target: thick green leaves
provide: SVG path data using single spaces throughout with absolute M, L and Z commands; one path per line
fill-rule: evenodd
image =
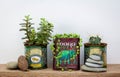
M 25 22 L 20 24 L 22 26 L 20 27 L 24 27 L 20 29 L 20 31 L 24 31 L 25 33 L 25 37 L 21 38 L 23 39 L 27 39 L 26 40 L 25 44 L 30 45 L 34 43 L 35 35 L 34 37 L 35 32 L 33 32 L 34 29 L 35 28 L 30 26 L 34 24 L 30 22 L 32 21 L 29 21 L 33 19 L 29 17 L 31 16 L 29 15 L 28 16 L 24 16 L 26 17 L 22 20 Z
M 46 19 L 45 21 L 45 18 L 41 18 L 41 21 L 39 25 L 40 25 L 38 29 L 39 30 L 37 34 L 37 37 L 41 39 L 38 39 L 38 42 L 41 44 L 48 44 L 48 41 L 52 41 L 50 39 L 52 36 L 51 35 L 53 31 L 52 28 L 53 30 L 53 24 L 49 23 Z
M 66 33 L 62 34 L 57 34 L 53 36 L 53 39 L 58 38 L 80 38 L 80 35 L 76 34 L 71 34 L 73 33 L 69 34 L 64 34 Z
M 100 44 L 101 42 L 101 38 L 98 36 L 92 36 L 89 38 L 89 42 L 92 44 Z
M 53 37 L 51 35 L 53 31 L 53 26 L 54 28 L 53 24 L 48 22 L 45 18 L 41 18 L 40 24 L 38 25 L 40 25 L 38 29 L 38 32 L 35 31 L 34 27 L 31 26 L 35 23 L 31 23 L 32 18 L 30 18 L 30 15 L 29 15 L 25 16 L 26 17 L 22 20 L 25 22 L 20 24 L 22 28 L 21 27 L 20 31 L 24 31 L 25 33 L 25 37 L 21 39 L 26 39 L 26 40 L 25 44 L 28 45 L 47 45 L 50 40 L 51 42 L 51 39 L 49 38 Z

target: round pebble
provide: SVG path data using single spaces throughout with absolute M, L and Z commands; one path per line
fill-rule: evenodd
M 28 62 L 25 56 L 20 56 L 18 59 L 18 65 L 19 69 L 23 71 L 27 71 L 28 69 Z
M 18 67 L 18 62 L 14 61 L 10 61 L 12 62 L 8 62 L 6 65 L 8 69 L 17 69 Z

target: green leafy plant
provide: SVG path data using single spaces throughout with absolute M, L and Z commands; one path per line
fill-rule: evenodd
M 63 33 L 65 34 L 57 34 L 53 36 L 53 39 L 60 38 L 80 38 L 80 35 L 76 34 L 71 34 L 73 33 L 69 34 Z
M 46 18 L 41 18 L 41 23 L 39 25 L 41 26 L 37 29 L 39 30 L 37 34 L 37 38 L 38 36 L 37 41 L 36 43 L 39 44 L 44 44 L 44 45 L 48 44 L 48 41 L 52 41 L 49 39 L 53 37 L 51 35 L 53 31 L 52 28 L 53 30 L 53 24 L 48 22 L 48 21 L 44 19 Z
M 74 33 L 73 35 L 73 33 L 69 34 L 63 33 L 65 34 L 57 34 L 53 36 L 53 40 L 60 38 L 79 38 L 80 39 L 79 44 L 80 48 L 82 45 L 82 38 L 80 38 L 80 35 Z M 54 44 L 52 44 L 51 43 L 50 48 L 53 52 L 55 48 L 54 49 Z M 58 39 L 58 41 L 59 41 L 59 40 Z
M 80 52 L 79 47 L 80 46 L 81 48 L 82 44 L 82 38 L 80 38 L 80 35 L 76 34 L 71 34 L 73 33 L 69 34 L 64 34 L 66 33 L 62 34 L 57 34 L 53 36 L 53 40 L 58 39 L 58 42 L 60 42 L 59 38 L 79 38 L 81 40 L 79 42 L 79 46 L 75 47 L 78 49 L 77 51 L 79 52 L 79 50 Z M 54 49 L 55 51 L 55 46 L 53 42 L 50 46 L 51 51 L 52 50 L 54 56 L 55 52 Z M 56 51 L 60 49 L 58 48 L 61 46 L 57 45 L 57 47 L 58 47 Z
M 34 25 L 34 23 L 31 23 L 32 18 L 30 18 L 30 15 L 26 15 L 28 16 L 25 16 L 24 20 L 23 18 L 24 23 L 19 24 L 23 27 L 19 30 L 22 31 L 26 32 L 25 33 L 25 37 L 21 39 L 25 39 L 24 45 L 47 45 L 49 40 L 50 42 L 51 40 L 49 39 L 53 36 L 51 36 L 53 31 L 53 27 L 54 27 L 52 23 L 51 23 L 46 20 L 44 19 L 46 18 L 41 18 L 41 21 L 39 25 L 40 25 L 37 31 L 35 29 L 32 25 Z
M 101 42 L 101 38 L 98 36 L 92 36 L 89 38 L 89 42 L 92 44 L 100 44 Z
M 76 51 L 75 54 L 73 54 L 72 58 L 71 56 L 69 60 L 71 61 L 75 59 L 76 57 L 76 55 L 77 57 L 80 52 L 80 46 L 82 46 L 82 38 L 81 40 L 80 35 L 76 34 L 71 34 L 73 33 L 69 34 L 64 34 L 66 33 L 62 34 L 57 34 L 53 36 L 53 41 L 54 41 L 50 46 L 51 51 L 52 49 L 53 56 L 56 60 L 57 61 L 56 66 L 62 70 L 63 71 L 68 68 L 62 67 L 60 65 L 59 60 L 56 59 L 60 56 L 57 55 L 63 53 L 61 51 L 61 47 L 64 47 L 60 45 L 61 40 L 59 39 L 64 38 L 75 38 L 79 39 L 79 41 L 75 47 Z M 67 47 L 69 48 L 68 45 Z M 66 51 L 67 51 L 67 50 L 66 49 Z M 65 62 L 65 61 L 64 60 L 64 62 Z M 67 61 L 66 60 L 66 62 L 67 62 Z

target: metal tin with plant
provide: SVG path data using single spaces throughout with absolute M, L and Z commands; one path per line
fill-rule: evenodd
M 62 71 L 65 70 L 79 70 L 80 65 L 79 62 L 80 58 L 79 60 L 80 50 L 80 46 L 82 46 L 82 40 L 78 34 L 57 34 L 53 36 L 53 41 L 54 41 L 52 45 L 51 43 L 51 49 L 53 53 L 53 69 L 57 70 L 61 69 Z
M 25 16 L 24 20 L 23 18 L 24 23 L 19 24 L 23 27 L 19 30 L 22 31 L 26 32 L 25 33 L 25 37 L 21 38 L 25 40 L 24 42 L 25 50 L 25 54 L 29 64 L 29 67 L 34 68 L 46 68 L 47 66 L 47 43 L 48 45 L 50 40 L 51 42 L 50 38 L 52 37 L 53 27 L 54 27 L 52 23 L 48 22 L 45 18 L 41 18 L 41 20 L 38 29 L 37 27 L 37 31 L 33 26 L 35 24 L 31 22 L 32 18 L 30 18 L 30 15 L 26 15 L 28 16 Z
M 82 66 L 82 70 L 86 71 L 99 72 L 107 71 L 107 67 L 106 69 L 107 65 L 106 53 L 107 49 L 106 51 L 107 45 L 106 43 L 102 43 L 101 40 L 102 39 L 98 36 L 91 36 L 89 39 L 89 43 L 85 43 L 84 46 L 84 65 Z

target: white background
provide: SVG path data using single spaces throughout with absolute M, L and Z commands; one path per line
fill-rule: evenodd
M 19 32 L 19 29 L 22 27 L 18 24 L 21 23 L 24 16 L 30 14 L 33 19 L 33 23 L 34 22 L 36 27 L 38 26 L 41 17 L 45 17 L 46 19 L 54 24 L 54 30 L 53 34 L 60 33 L 76 33 L 80 34 L 83 39 L 83 43 L 87 42 L 90 35 L 95 34 L 99 35 L 102 37 L 103 41 L 104 42 L 108 43 L 107 52 L 107 58 L 108 64 L 119 64 L 120 62 L 120 15 L 120 0 L 0 0 L 0 64 L 2 64 L 6 63 L 10 61 L 16 61 L 19 56 L 24 54 L 24 51 L 23 40 L 20 39 L 24 36 L 24 33 L 23 32 Z M 52 63 L 52 55 L 48 45 L 48 57 L 49 55 L 48 62 L 50 66 Z M 81 47 L 81 63 L 83 63 L 83 47 Z

